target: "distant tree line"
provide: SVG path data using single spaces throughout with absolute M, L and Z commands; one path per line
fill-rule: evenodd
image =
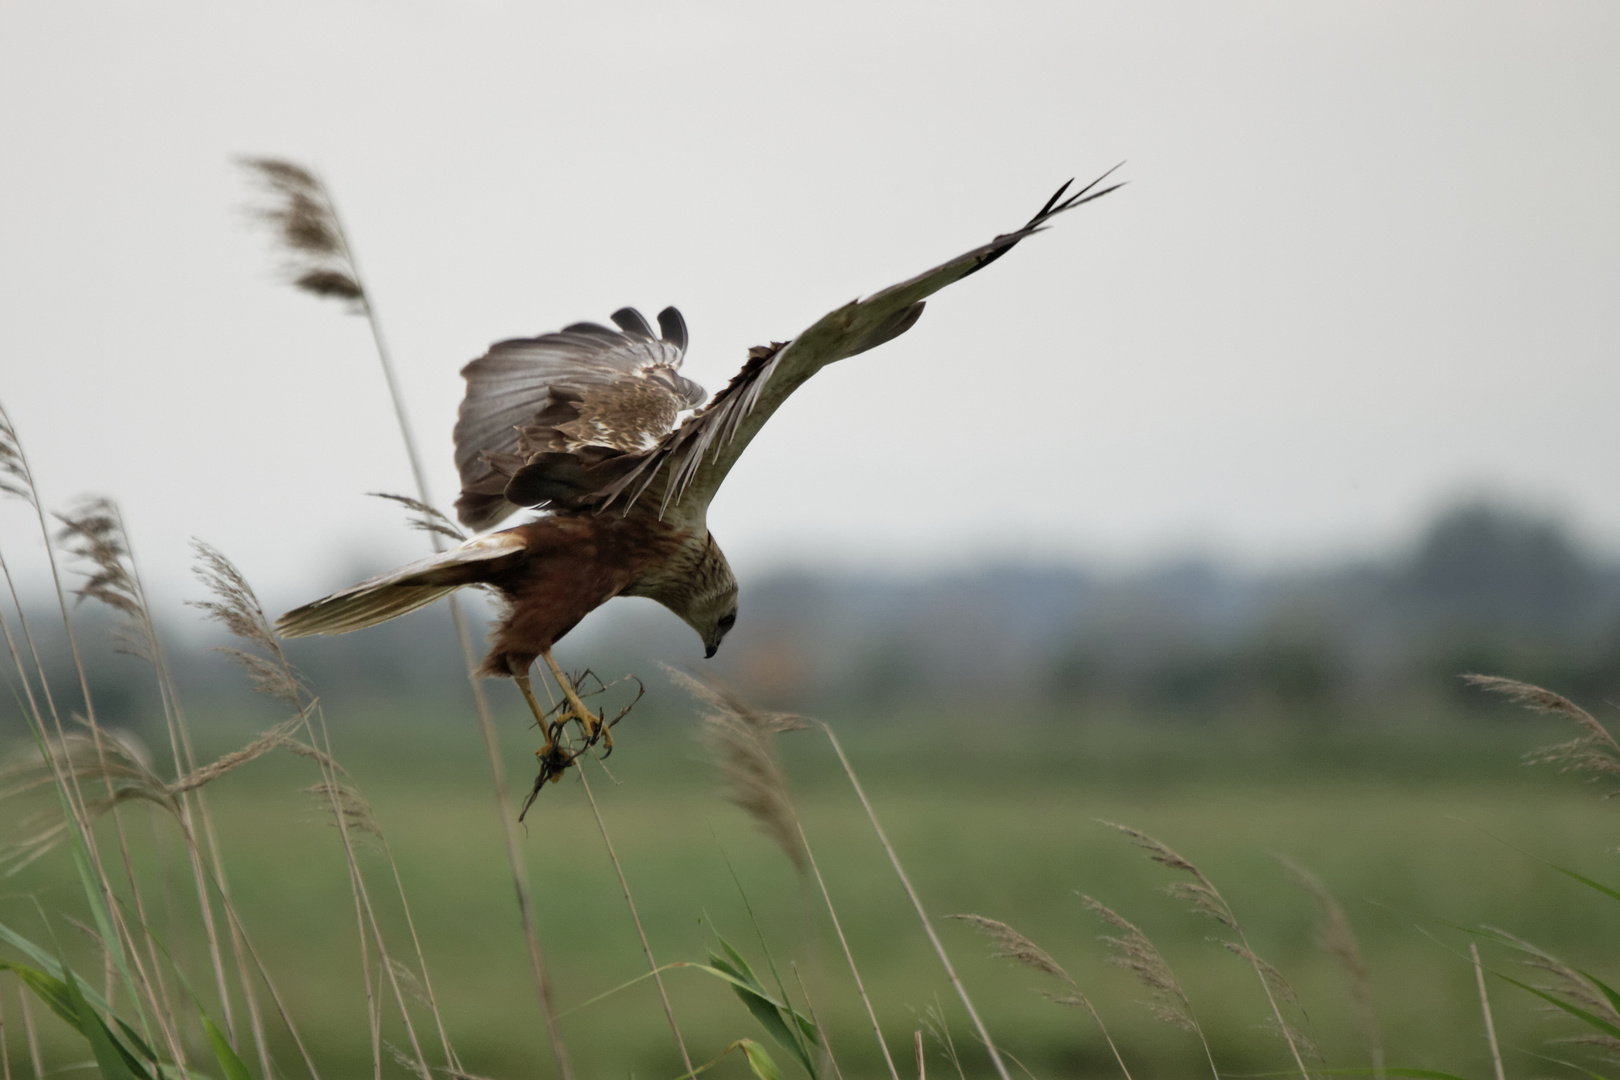
M 1469 711 L 1491 707 L 1456 677 L 1465 671 L 1501 674 L 1546 685 L 1582 701 L 1620 700 L 1620 564 L 1585 550 L 1559 521 L 1480 501 L 1438 516 L 1409 550 L 1384 558 L 1306 572 L 1246 573 L 1208 561 L 1185 561 L 1123 576 L 1070 568 L 1007 566 L 921 577 L 783 572 L 743 583 L 741 620 L 717 660 L 705 663 L 689 630 L 648 601 L 617 601 L 589 620 L 558 649 L 563 662 L 613 677 L 633 671 L 656 690 L 664 685 L 661 664 L 715 671 L 765 706 L 814 712 L 838 709 L 871 715 L 1032 707 L 1060 715 L 1071 708 L 1198 720 L 1260 715 L 1329 720 L 1351 717 L 1369 706 Z M 288 652 L 328 703 L 410 719 L 458 713 L 467 707 L 466 672 L 444 610 L 429 609 L 357 634 L 292 642 Z M 150 680 L 136 661 L 106 656 L 89 665 L 97 706 L 110 721 L 138 725 L 159 712 Z M 251 709 L 236 673 L 191 635 L 177 634 L 173 654 L 184 684 L 222 710 Z M 113 649 L 104 614 L 86 604 L 78 613 L 87 650 Z M 53 685 L 68 690 L 77 682 L 63 650 L 49 648 Z M 643 711 L 678 713 L 685 699 L 673 692 L 652 694 Z M 52 612 L 33 619 L 49 638 Z
M 1309 572 L 1247 574 L 1208 562 L 1188 562 L 1115 577 L 1074 570 L 1007 568 L 908 582 L 781 577 L 761 585 L 748 600 L 768 629 L 766 649 L 740 672 L 797 708 L 859 697 L 884 703 L 959 700 L 981 695 L 1058 704 L 1084 702 L 1144 713 L 1212 717 L 1261 710 L 1333 717 L 1363 704 L 1424 704 L 1492 707 L 1456 678 L 1462 672 L 1498 673 L 1545 684 L 1589 701 L 1620 696 L 1620 566 L 1585 551 L 1558 521 L 1487 503 L 1471 503 L 1441 514 L 1410 550 L 1388 558 Z

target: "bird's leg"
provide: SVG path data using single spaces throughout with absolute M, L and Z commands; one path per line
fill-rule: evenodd
M 517 686 L 536 719 L 541 731 L 547 733 L 549 743 L 552 723 L 547 718 L 546 710 L 543 709 L 533 693 L 530 678 L 526 670 L 520 671 L 516 669 L 515 665 L 508 665 L 512 670 L 512 677 Z
M 559 746 L 563 725 L 563 720 L 550 720 L 545 709 L 541 706 L 533 692 L 526 664 L 520 670 L 517 665 L 509 662 L 508 666 L 514 680 L 536 719 L 539 727 L 546 736 L 546 744 L 536 751 L 541 767 L 530 802 L 547 781 L 556 782 L 573 760 L 573 756 Z M 527 803 L 524 809 L 525 814 L 528 808 Z
M 509 662 L 508 666 L 514 681 L 536 719 L 538 727 L 547 737 L 546 745 L 537 751 L 537 756 L 545 759 L 553 754 L 562 723 L 550 720 L 546 709 L 541 706 L 533 692 L 531 682 L 526 665 L 521 669 L 514 663 Z
M 568 703 L 575 719 L 579 722 L 588 742 L 593 743 L 600 737 L 609 753 L 612 748 L 612 738 L 605 725 L 584 705 L 571 682 L 562 671 L 549 650 L 545 650 L 541 654 Z

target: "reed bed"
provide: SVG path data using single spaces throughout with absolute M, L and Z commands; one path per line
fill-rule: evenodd
M 199 541 L 194 564 L 206 597 L 192 605 L 234 639 L 220 650 L 282 717 L 236 749 L 203 761 L 119 508 L 109 499 L 84 500 L 51 514 L 11 418 L 0 410 L 0 493 L 30 510 L 43 545 L 73 685 L 53 685 L 35 618 L 22 604 L 8 553 L 13 538 L 0 539 L 0 567 L 10 600 L 0 608 L 11 685 L 29 740 L 0 771 L 0 799 L 35 805 L 31 817 L 7 816 L 6 874 L 51 859 L 75 882 L 85 920 L 37 904 L 39 932 L 31 936 L 0 919 L 0 967 L 13 982 L 0 981 L 0 1080 L 25 1067 L 36 1080 L 73 1064 L 50 1059 L 40 1037 L 40 1006 L 66 1024 L 103 1077 L 131 1080 L 217 1075 L 236 1079 L 323 1075 L 283 981 L 323 979 L 323 971 L 283 970 L 245 918 L 231 888 L 231 843 L 215 812 L 242 771 L 270 755 L 297 757 L 335 843 L 310 854 L 340 863 L 348 887 L 349 963 L 357 965 L 367 1027 L 352 1036 L 366 1047 L 371 1075 L 469 1078 L 434 973 L 456 957 L 429 958 L 385 824 L 336 754 L 322 699 L 289 662 L 250 584 L 224 553 Z M 1193 1041 L 1214 1080 L 1240 1075 L 1144 923 L 1074 887 L 1081 908 L 1096 920 L 1106 964 L 1130 973 L 1145 1001 L 1098 995 L 1098 971 L 1077 968 L 992 914 L 939 915 L 914 883 L 849 755 L 830 725 L 755 709 L 729 686 L 676 673 L 701 715 L 704 751 L 723 793 L 781 853 L 797 886 L 802 941 L 773 946 L 749 898 L 749 883 L 731 873 L 759 946 L 752 961 L 715 925 L 707 959 L 671 959 L 649 933 L 605 810 L 593 792 L 596 763 L 587 759 L 554 799 L 574 794 L 589 807 L 648 971 L 568 1009 L 621 1010 L 625 990 L 652 980 L 683 1077 L 744 1072 L 768 1080 L 794 1072 L 843 1080 L 848 1061 L 877 1060 L 891 1080 L 942 1068 L 961 1077 L 1026 1073 L 1013 1042 L 994 1033 L 941 933 L 956 920 L 988 940 L 992 954 L 1045 980 L 1029 1007 L 1069 1009 L 1107 1049 L 1108 1072 L 1134 1080 L 1152 1069 L 1109 1025 L 1124 1010 L 1140 1008 Z M 1319 911 L 1318 943 L 1342 971 L 1362 1060 L 1330 1066 L 1317 1048 L 1304 999 L 1277 964 L 1259 954 L 1236 907 L 1199 865 L 1145 831 L 1101 822 L 1172 878 L 1162 891 L 1214 927 L 1212 945 L 1235 958 L 1258 1022 L 1274 1034 L 1276 1075 L 1460 1076 L 1388 1064 L 1369 970 L 1344 906 L 1310 870 L 1284 857 L 1284 872 Z M 821 868 L 850 856 L 845 842 L 817 855 L 817 823 L 798 807 L 780 745 L 785 737 L 822 743 L 837 762 L 949 991 L 902 1028 L 883 1020 L 846 929 L 851 919 Z M 246 161 L 264 196 L 254 215 L 274 233 L 289 283 L 367 319 L 419 492 L 397 497 L 437 548 L 457 532 L 433 507 L 378 318 L 332 196 L 313 171 L 283 160 Z M 1594 973 L 1597 960 L 1566 961 L 1504 929 L 1448 928 L 1469 943 L 1455 950 L 1477 989 L 1482 1029 L 1497 1080 L 1511 1073 L 1492 1016 L 1508 989 L 1575 1022 L 1569 1070 L 1597 1076 L 1620 1055 L 1620 995 Z M 567 932 L 536 905 L 523 849 L 547 840 L 521 834 L 488 701 L 472 672 L 473 642 L 465 613 L 450 609 L 469 668 L 472 712 L 487 756 L 522 944 L 551 1058 L 533 1071 L 565 1078 L 575 1075 L 557 1002 L 575 997 L 554 984 L 543 943 Z M 117 616 L 119 648 L 142 660 L 153 682 L 167 745 L 159 755 L 101 722 L 76 627 L 79 602 L 98 604 Z M 1620 745 L 1592 714 L 1553 692 L 1502 678 L 1471 676 L 1474 685 L 1575 726 L 1578 736 L 1530 756 L 1601 781 L 1620 778 Z M 832 982 L 818 971 L 824 926 L 867 1024 L 863 1048 L 837 1044 L 825 1024 Z M 736 998 L 736 1037 L 713 1045 L 684 1031 L 679 1018 L 696 982 Z M 145 845 L 183 866 L 190 891 L 183 900 L 135 852 Z M 1604 901 L 1620 901 L 1620 892 L 1571 870 L 1551 867 Z

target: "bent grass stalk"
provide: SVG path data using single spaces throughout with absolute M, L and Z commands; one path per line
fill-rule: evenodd
M 1128 970 L 1149 993 L 1148 1009 L 1157 1018 L 1196 1035 L 1203 1049 L 1214 1080 L 1221 1080 L 1209 1042 L 1193 1010 L 1190 999 L 1169 965 L 1152 941 L 1134 924 L 1092 897 L 1080 893 L 1080 897 L 1087 910 L 1116 931 L 1118 935 L 1102 935 L 1101 940 L 1113 951 L 1107 962 Z

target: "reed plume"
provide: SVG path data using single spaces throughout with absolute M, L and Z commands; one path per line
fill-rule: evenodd
M 1587 711 L 1563 696 L 1535 685 L 1502 677 L 1469 674 L 1462 677 L 1471 685 L 1502 696 L 1535 712 L 1568 720 L 1581 730 L 1581 735 L 1572 741 L 1535 748 L 1525 753 L 1522 759 L 1528 764 L 1555 764 L 1562 771 L 1584 773 L 1593 781 L 1620 778 L 1620 745 L 1603 725 Z M 1620 792 L 1610 792 L 1610 797 Z
M 671 678 L 704 706 L 701 722 L 704 742 L 726 785 L 726 799 L 744 811 L 783 852 L 801 876 L 808 872 L 808 857 L 797 815 L 775 746 L 775 735 L 809 727 L 801 718 L 790 714 L 758 712 L 718 678 L 699 679 L 666 667 Z
M 1521 963 L 1547 978 L 1534 988 L 1564 1000 L 1595 1017 L 1607 1028 L 1620 1028 L 1620 1004 L 1594 978 L 1551 953 L 1520 937 L 1494 927 L 1483 927 L 1487 933 L 1523 955 Z M 1594 1030 L 1559 1040 L 1563 1042 L 1598 1046 L 1613 1054 L 1620 1054 L 1620 1039 L 1594 1026 Z
M 22 500 L 32 506 L 37 506 L 34 486 L 21 445 L 11 421 L 4 409 L 0 406 L 0 492 Z
M 959 914 L 946 917 L 967 923 L 990 940 L 994 948 L 992 957 L 1009 959 L 1042 972 L 1077 989 L 1073 979 L 1047 952 L 1006 923 L 975 914 Z
M 1138 830 L 1105 820 L 1101 823 L 1122 833 L 1152 860 L 1172 870 L 1187 874 L 1191 880 L 1172 883 L 1164 889 L 1170 896 L 1188 903 L 1193 910 L 1232 930 L 1237 940 L 1221 939 L 1222 946 L 1248 963 L 1259 980 L 1271 1011 L 1270 1019 L 1274 1030 L 1286 1043 L 1302 1077 L 1309 1080 L 1305 1057 L 1320 1060 L 1321 1055 L 1307 1035 L 1283 1015 L 1282 1002 L 1304 1014 L 1299 997 L 1282 973 L 1253 950 L 1232 909 L 1210 879 L 1193 864 L 1158 840 Z
M 281 649 L 269 622 L 252 589 L 240 572 L 218 549 L 200 540 L 192 540 L 195 556 L 194 573 L 214 599 L 186 601 L 221 625 L 239 640 L 261 651 L 253 652 L 238 648 L 221 646 L 217 650 L 244 669 L 255 692 L 279 699 L 302 713 L 306 699 L 314 696 L 296 675 Z
M 1137 926 L 1094 898 L 1081 894 L 1082 904 L 1094 915 L 1116 932 L 1100 937 L 1110 950 L 1108 962 L 1129 971 L 1148 992 L 1151 999 L 1146 1003 L 1155 1018 L 1203 1038 L 1203 1034 L 1187 994 L 1168 963 L 1153 943 Z
M 263 157 L 239 158 L 239 164 L 254 179 L 265 199 L 249 210 L 250 216 L 273 232 L 283 253 L 286 278 L 294 287 L 318 297 L 343 301 L 357 312 L 363 310 L 365 296 L 349 245 L 326 187 L 313 172 L 287 160 Z
M 458 543 L 466 541 L 469 537 L 453 520 L 431 505 L 413 497 L 394 493 L 372 492 L 371 496 L 394 502 L 409 512 L 407 520 L 409 527 Z
M 1006 923 L 974 914 L 961 914 L 949 917 L 966 922 L 988 938 L 994 946 L 993 956 L 1011 960 L 1046 974 L 1064 983 L 1067 989 L 1060 993 L 1042 990 L 1042 995 L 1055 1004 L 1083 1008 L 1097 1025 L 1127 1080 L 1131 1080 L 1131 1074 L 1099 1013 L 1072 977 L 1043 949 Z

